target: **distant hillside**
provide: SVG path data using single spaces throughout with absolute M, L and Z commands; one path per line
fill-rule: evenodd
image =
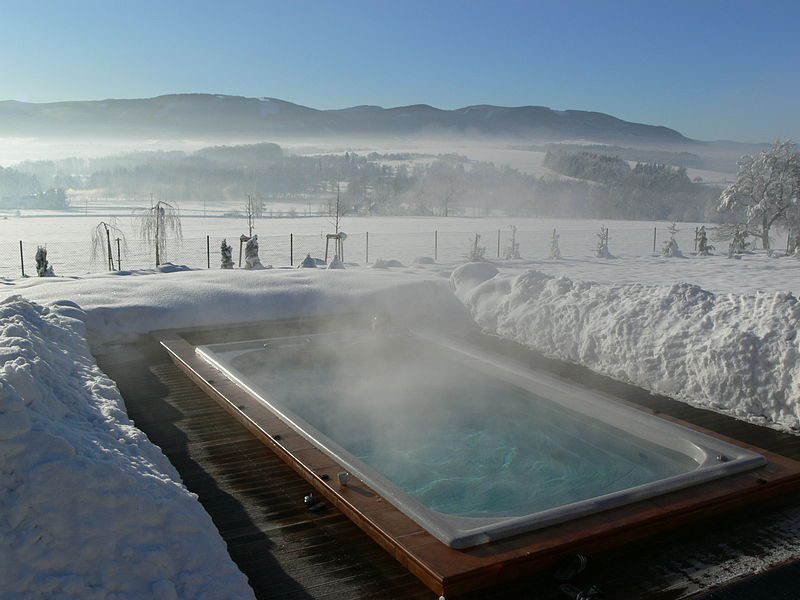
M 78 136 L 170 137 L 175 136 L 221 137 L 322 137 L 344 135 L 373 136 L 454 135 L 499 136 L 541 141 L 583 140 L 605 143 L 684 145 L 697 143 L 669 128 L 624 121 L 603 113 L 571 110 L 557 111 L 538 106 L 506 107 L 481 105 L 452 110 L 444 110 L 425 105 L 388 108 L 361 106 L 337 110 L 319 110 L 276 99 L 203 94 L 180 94 L 144 99 L 64 102 L 39 104 L 14 101 L 0 101 L 0 136 Z

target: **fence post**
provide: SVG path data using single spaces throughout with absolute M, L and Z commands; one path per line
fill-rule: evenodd
M 369 234 L 370 233 L 366 232 L 366 238 L 365 259 L 365 264 L 369 264 Z
M 210 269 L 210 237 L 211 236 L 207 235 L 207 268 Z
M 117 267 L 121 272 L 121 259 L 120 242 L 120 238 L 116 238 L 117 250 Z
M 108 265 L 109 271 L 114 271 L 114 264 L 113 259 L 112 248 L 110 240 L 110 231 L 106 226 L 107 243 L 108 261 Z
M 21 267 L 22 277 L 24 278 L 26 277 L 24 267 L 24 261 L 23 244 L 22 240 L 19 241 L 20 255 Z
M 435 241 L 434 256 L 434 260 L 438 262 L 438 230 L 435 230 Z
M 499 228 L 497 231 L 497 258 L 500 258 L 500 247 L 501 239 L 500 241 L 501 235 L 501 231 Z
M 293 235 L 294 234 L 290 233 L 290 266 L 293 266 Z
M 656 251 L 656 233 L 657 229 L 658 228 L 654 227 L 653 236 L 653 253 L 657 252 Z

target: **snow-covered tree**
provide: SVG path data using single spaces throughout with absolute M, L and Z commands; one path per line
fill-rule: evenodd
M 330 221 L 334 228 L 334 233 L 338 235 L 340 228 L 340 222 L 342 215 L 341 197 L 340 192 L 340 183 L 337 179 L 337 193 L 335 207 L 335 213 L 332 220 Z M 329 212 L 330 215 L 330 209 Z
M 166 255 L 168 237 L 182 238 L 182 231 L 179 210 L 176 206 L 160 200 L 137 217 L 140 233 L 147 242 L 154 243 L 156 266 L 159 266 Z
M 469 257 L 468 257 L 470 262 L 477 262 L 485 260 L 485 256 L 486 248 L 478 245 L 480 240 L 481 235 L 476 233 L 472 241 Z
M 221 243 L 220 249 L 221 253 L 221 269 L 232 269 L 234 266 L 234 262 L 232 258 L 232 247 L 227 244 L 227 240 L 223 239 Z
M 301 263 L 298 268 L 316 268 L 317 264 L 316 260 L 309 255 L 308 253 Z
M 697 246 L 699 255 L 708 256 L 714 250 L 714 246 L 708 243 L 707 234 L 705 226 L 701 226 L 698 231 L 697 236 Z
M 800 256 L 800 226 L 792 226 L 789 230 L 787 238 L 787 249 L 786 254 L 793 256 Z
M 124 234 L 118 225 L 116 217 L 112 217 L 109 222 L 102 221 L 92 230 L 91 241 L 92 244 L 91 253 L 92 262 L 101 257 L 106 264 L 109 271 L 113 271 L 115 268 L 112 244 L 112 239 L 118 242 L 123 247 L 127 249 L 127 243 Z M 122 268 L 118 263 L 116 269 Z
M 736 225 L 733 230 L 730 240 L 728 255 L 729 258 L 745 253 L 749 245 L 747 241 L 747 233 L 745 227 L 740 225 Z
M 557 259 L 561 258 L 561 254 L 559 244 L 559 240 L 560 236 L 554 227 L 552 234 L 550 244 L 550 258 Z
M 511 228 L 512 234 L 511 245 L 507 248 L 505 256 L 506 260 L 517 259 L 521 258 L 519 251 L 519 244 L 516 240 L 516 234 L 517 230 L 516 226 L 512 225 Z
M 257 236 L 255 233 L 247 242 L 245 248 L 245 269 L 250 270 L 257 270 L 265 268 L 261 262 L 258 254 L 259 252 L 259 246 Z
M 667 257 L 681 257 L 683 256 L 676 241 L 675 236 L 679 231 L 675 222 L 672 222 L 670 226 L 667 228 L 670 233 L 670 238 L 665 243 L 662 249 L 662 256 Z
M 37 273 L 39 277 L 53 277 L 55 276 L 52 265 L 49 264 L 47 258 L 47 249 L 39 245 L 35 257 Z
M 345 269 L 344 263 L 340 259 L 338 255 L 335 255 L 331 261 L 327 266 L 327 269 Z
M 798 206 L 800 190 L 800 156 L 793 142 L 777 140 L 770 149 L 763 151 L 756 155 L 745 155 L 739 162 L 739 169 L 736 181 L 722 192 L 718 210 L 736 215 L 741 215 L 744 221 L 744 235 L 760 238 L 764 250 L 770 251 L 770 231 L 774 224 L 783 223 L 791 226 L 800 224 L 800 210 Z
M 612 258 L 612 255 L 609 250 L 609 232 L 608 228 L 601 227 L 601 232 L 597 234 L 598 240 L 596 252 L 596 256 L 599 258 Z

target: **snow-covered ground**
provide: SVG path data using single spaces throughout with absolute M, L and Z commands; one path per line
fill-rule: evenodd
M 581 364 L 603 374 L 698 405 L 730 414 L 742 419 L 787 430 L 800 430 L 800 369 L 797 333 L 800 304 L 793 295 L 779 292 L 751 295 L 715 294 L 692 284 L 600 284 L 557 277 L 531 269 L 520 274 L 503 273 L 489 263 L 470 263 L 458 268 L 450 277 L 456 293 L 484 329 L 534 348 L 550 356 Z
M 646 252 L 652 249 L 653 226 L 659 228 L 659 244 L 664 241 L 668 223 L 663 221 L 630 221 L 616 220 L 515 217 L 490 217 L 486 218 L 460 217 L 372 217 L 347 215 L 341 218 L 341 228 L 349 234 L 419 234 L 432 235 L 437 230 L 441 233 L 496 233 L 500 229 L 504 240 L 507 244 L 513 224 L 520 231 L 534 232 L 539 236 L 549 236 L 555 227 L 560 233 L 587 232 L 587 247 L 593 246 L 596 240 L 594 236 L 602 226 L 610 227 L 612 248 L 627 252 Z M 115 209 L 105 204 L 103 209 L 86 215 L 79 211 L 64 213 L 49 211 L 24 211 L 20 217 L 9 213 L 0 218 L 0 238 L 13 241 L 20 239 L 33 242 L 89 242 L 91 233 L 101 220 L 108 220 L 108 216 L 117 216 L 119 226 L 128 238 L 135 239 L 138 235 L 138 227 L 130 208 Z M 325 217 L 293 218 L 269 218 L 265 216 L 254 220 L 254 230 L 260 237 L 287 236 L 290 232 L 299 235 L 315 235 L 332 232 L 332 218 Z M 182 217 L 183 236 L 189 238 L 202 237 L 206 235 L 235 237 L 248 230 L 245 217 L 205 217 L 194 215 Z M 679 224 L 681 240 L 693 240 L 695 223 Z M 213 210 L 222 210 L 228 207 L 216 204 Z M 141 202 L 140 209 L 149 206 L 148 202 Z M 230 207 L 241 211 L 241 204 Z M 526 251 L 531 252 L 535 249 L 528 247 Z M 485 241 L 491 246 L 491 238 Z
M 520 253 L 530 267 L 565 274 L 576 279 L 588 278 L 606 281 L 689 281 L 715 291 L 746 292 L 771 289 L 788 289 L 798 294 L 793 282 L 793 262 L 768 259 L 764 256 L 745 256 L 740 262 L 725 259 L 726 244 L 718 244 L 717 257 L 693 258 L 695 223 L 678 224 L 677 242 L 689 258 L 681 261 L 660 259 L 659 252 L 668 235 L 666 222 L 528 218 L 344 217 L 341 227 L 349 236 L 345 244 L 345 260 L 365 264 L 379 258 L 393 258 L 409 264 L 418 256 L 437 256 L 438 262 L 453 264 L 465 260 L 473 237 L 477 232 L 490 260 L 498 257 L 498 231 L 500 238 L 500 256 L 504 256 L 511 242 L 512 226 L 516 226 Z M 106 269 L 101 256 L 91 256 L 91 232 L 105 215 L 82 216 L 33 216 L 0 218 L 0 277 L 12 278 L 21 276 L 19 242 L 23 240 L 26 273 L 32 273 L 37 245 L 45 245 L 57 275 L 81 275 Z M 295 265 L 307 254 L 324 257 L 325 235 L 334 229 L 329 218 L 265 218 L 256 220 L 255 231 L 259 237 L 262 263 L 288 266 L 292 247 Z M 188 217 L 182 218 L 184 240 L 167 244 L 166 261 L 205 269 L 208 260 L 206 235 L 210 236 L 211 266 L 219 266 L 219 244 L 224 237 L 234 246 L 234 261 L 238 261 L 238 237 L 247 230 L 245 219 Z M 119 217 L 119 224 L 129 242 L 121 245 L 122 269 L 141 269 L 154 267 L 154 252 L 150 245 L 140 242 L 134 219 L 127 215 Z M 593 257 L 601 225 L 610 228 L 610 251 L 618 260 L 597 261 Z M 548 258 L 552 229 L 558 231 L 563 260 L 555 265 Z M 783 249 L 786 239 L 784 233 L 776 231 L 773 245 Z M 656 235 L 656 253 L 653 257 L 654 228 Z M 112 253 L 116 256 L 116 242 L 112 239 Z
M 43 598 L 78 598 L 85 599 L 132 598 L 167 600 L 179 598 L 253 598 L 251 589 L 228 555 L 224 543 L 210 519 L 161 451 L 128 419 L 118 388 L 97 368 L 85 338 L 85 314 L 72 302 L 51 303 L 47 308 L 14 295 L 0 302 L 0 546 L 0 594 L 4 599 Z
M 657 255 L 623 256 L 612 259 L 601 259 L 591 256 L 575 257 L 565 256 L 558 261 L 547 258 L 496 262 L 505 273 L 520 273 L 529 270 L 536 270 L 555 276 L 564 276 L 577 281 L 588 281 L 607 284 L 641 284 L 657 286 L 667 286 L 679 283 L 688 283 L 717 294 L 753 295 L 758 293 L 789 292 L 800 295 L 800 260 L 792 257 L 772 258 L 761 252 L 743 255 L 738 259 L 728 259 L 725 255 L 705 256 L 687 256 L 683 258 L 664 258 Z
M 367 311 L 388 313 L 398 323 L 460 328 L 473 323 L 465 307 L 453 296 L 446 277 L 418 266 L 406 269 L 358 269 L 336 270 L 317 269 L 225 270 L 176 271 L 153 274 L 146 272 L 128 275 L 101 274 L 79 278 L 33 278 L 0 288 L 0 295 L 16 293 L 44 305 L 65 297 L 81 304 L 93 350 L 105 345 L 126 343 L 154 330 L 199 326 L 209 326 L 303 316 Z

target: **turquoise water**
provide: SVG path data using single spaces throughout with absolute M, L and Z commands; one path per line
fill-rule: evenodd
M 697 465 L 688 457 L 656 446 L 597 421 L 588 421 L 572 411 L 500 379 L 492 378 L 449 356 L 447 351 L 403 337 L 388 339 L 353 338 L 340 344 L 276 346 L 237 357 L 232 365 L 274 401 L 286 407 L 432 510 L 453 515 L 476 517 L 521 516 L 618 491 L 693 470 Z

